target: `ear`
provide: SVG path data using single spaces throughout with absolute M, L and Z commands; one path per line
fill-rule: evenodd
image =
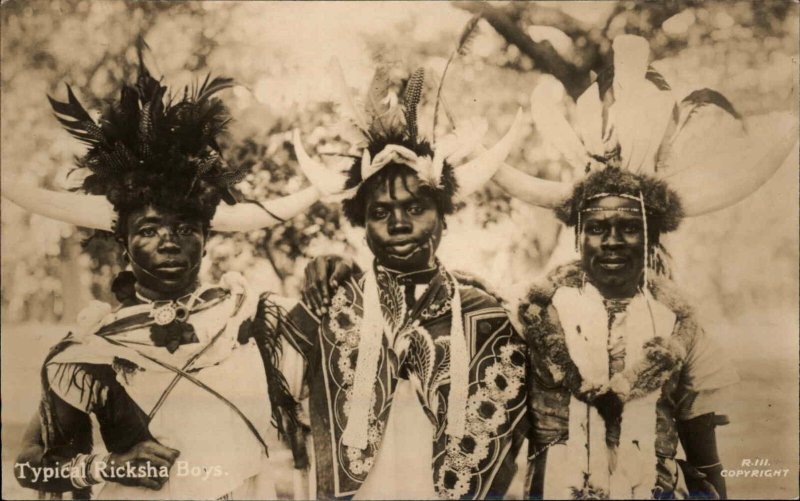
M 122 256 L 123 260 L 125 263 L 129 263 L 130 261 L 129 255 L 127 247 L 127 243 L 124 238 L 120 237 L 116 237 L 116 241 L 119 245 L 122 251 Z

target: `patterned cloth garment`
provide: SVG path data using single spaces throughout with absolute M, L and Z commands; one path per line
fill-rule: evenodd
M 496 299 L 479 288 L 458 283 L 440 265 L 411 308 L 406 307 L 408 278 L 376 266 L 376 278 L 387 335 L 383 337 L 377 378 L 375 382 L 368 422 L 368 446 L 364 449 L 344 445 L 341 439 L 348 421 L 363 315 L 364 277 L 353 278 L 336 290 L 329 313 L 318 319 L 300 302 L 282 324 L 282 331 L 307 361 L 311 424 L 315 449 L 318 498 L 352 498 L 359 491 L 382 453 L 391 454 L 402 449 L 382 446 L 390 414 L 416 415 L 406 409 L 393 409 L 399 378 L 412 382 L 417 399 L 402 398 L 401 406 L 418 405 L 429 422 L 429 468 L 413 469 L 428 478 L 402 478 L 406 484 L 433 485 L 439 497 L 473 499 L 503 496 L 516 470 L 515 459 L 528 428 L 524 342 L 511 326 L 507 313 Z M 463 325 L 469 353 L 469 382 L 465 433 L 459 441 L 446 434 L 450 358 L 451 302 L 456 282 L 461 296 Z M 403 497 L 403 490 L 387 497 Z

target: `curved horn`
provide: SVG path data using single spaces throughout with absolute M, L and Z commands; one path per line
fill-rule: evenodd
M 56 220 L 82 227 L 100 230 L 111 231 L 116 214 L 110 202 L 102 196 L 68 192 L 59 192 L 20 182 L 2 180 L 2 196 L 30 212 Z
M 513 197 L 535 206 L 552 209 L 561 205 L 572 193 L 572 185 L 565 182 L 545 180 L 525 173 L 507 164 L 502 164 L 492 179 Z
M 320 163 L 310 158 L 303 146 L 300 136 L 299 130 L 295 129 L 293 133 L 293 145 L 300 169 L 313 185 L 324 195 L 336 194 L 343 191 L 346 179 L 344 176 L 329 169 Z
M 783 165 L 790 154 L 798 151 L 798 123 L 796 115 L 784 112 L 777 121 L 772 117 L 760 117 L 748 120 L 748 129 L 754 132 L 750 137 L 737 142 L 738 147 L 726 148 L 722 153 L 704 161 L 698 161 L 693 168 L 683 170 L 672 175 L 666 174 L 662 176 L 681 197 L 685 216 L 696 216 L 725 208 L 742 200 L 762 186 Z
M 276 225 L 290 219 L 318 201 L 320 197 L 320 192 L 316 187 L 311 186 L 289 195 L 261 203 L 238 203 L 234 205 L 219 204 L 214 217 L 211 222 L 211 228 L 216 231 L 225 232 L 251 231 Z
M 103 196 L 66 192 L 60 192 L 16 182 L 2 182 L 2 197 L 33 213 L 56 220 L 87 228 L 112 232 L 113 223 L 116 218 L 116 213 L 110 202 Z M 213 230 L 222 232 L 247 231 L 273 226 L 291 218 L 314 203 L 319 199 L 319 191 L 313 187 L 309 187 L 296 193 L 260 204 L 241 203 L 231 206 L 222 204 L 218 208 L 210 226 Z
M 522 119 L 522 112 L 520 108 L 516 114 L 513 124 L 503 138 L 490 149 L 482 153 L 474 159 L 456 168 L 455 173 L 459 188 L 458 192 L 460 197 L 464 198 L 478 189 L 491 179 L 505 160 L 519 137 L 519 131 Z
M 561 102 L 565 92 L 561 83 L 551 76 L 545 74 L 530 95 L 531 115 L 537 131 L 545 141 L 555 147 L 564 157 L 571 166 L 578 172 L 582 172 L 590 161 L 586 148 L 574 129 L 570 124 L 557 104 Z

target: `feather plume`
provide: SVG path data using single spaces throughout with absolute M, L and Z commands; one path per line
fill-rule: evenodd
M 424 82 L 424 68 L 417 68 L 414 72 L 407 83 L 403 101 L 407 130 L 412 141 L 416 142 L 418 133 L 417 118 L 417 108 L 420 101 Z
M 710 89 L 703 89 L 692 92 L 678 104 L 675 129 L 668 141 L 667 147 L 663 148 L 664 154 L 660 156 L 658 168 L 667 175 L 673 175 L 693 165 L 698 158 L 706 158 L 725 151 L 737 140 L 743 138 L 746 134 L 745 124 L 731 103 L 722 94 Z
M 444 82 L 449 68 L 454 59 L 458 56 L 463 56 L 467 54 L 472 41 L 478 32 L 478 23 L 484 13 L 480 12 L 472 17 L 467 23 L 461 33 L 457 46 L 450 55 L 444 67 L 437 91 L 434 111 L 433 130 L 432 132 L 434 144 L 436 135 L 436 128 L 438 121 L 438 112 L 443 89 Z
M 174 96 L 166 97 L 168 89 L 152 76 L 144 61 L 145 42 L 140 39 L 137 44 L 139 70 L 135 85 L 123 85 L 117 101 L 109 103 L 99 122 L 95 122 L 67 86 L 67 102 L 60 102 L 48 96 L 57 118 L 70 134 L 90 146 L 86 154 L 78 160 L 78 166 L 91 172 L 84 177 L 83 189 L 89 193 L 106 196 L 117 210 L 149 201 L 153 203 L 169 204 L 174 200 L 184 200 L 191 196 L 197 199 L 197 204 L 210 218 L 219 200 L 233 201 L 228 188 L 242 179 L 243 171 L 228 166 L 221 156 L 217 137 L 224 132 L 230 119 L 226 106 L 215 96 L 221 91 L 234 85 L 232 78 L 208 76 L 185 91 L 179 101 Z
M 352 125 L 366 138 L 369 138 L 369 124 L 363 112 L 356 105 L 351 92 L 346 82 L 342 68 L 338 60 L 334 57 L 329 64 L 328 69 L 334 89 L 334 92 L 338 99 L 339 113 L 351 127 L 347 127 L 352 136 Z
M 370 125 L 370 134 L 377 135 L 390 136 L 397 125 L 401 115 L 397 116 L 400 109 L 397 105 L 397 100 L 390 94 L 391 84 L 389 69 L 385 64 L 379 64 L 376 68 L 371 82 L 366 95 L 365 104 L 365 108 Z
M 532 118 L 537 130 L 545 140 L 557 148 L 577 172 L 582 172 L 590 162 L 584 145 L 572 127 L 564 116 L 559 106 L 564 96 L 563 85 L 554 77 L 544 74 L 531 94 L 531 110 Z
M 105 137 L 101 130 L 75 96 L 70 86 L 67 84 L 68 101 L 65 103 L 54 100 L 51 96 L 47 96 L 58 120 L 72 136 L 90 146 L 97 146 L 105 142 Z
M 198 104 L 211 98 L 215 94 L 223 90 L 233 87 L 235 83 L 233 78 L 219 76 L 214 78 L 213 80 L 210 80 L 210 72 L 206 77 L 203 83 L 196 91 L 191 100 Z

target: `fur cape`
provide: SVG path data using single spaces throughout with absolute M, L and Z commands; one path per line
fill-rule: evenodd
M 561 385 L 582 401 L 593 404 L 599 394 L 587 390 L 577 367 L 570 357 L 564 333 L 551 299 L 559 287 L 581 287 L 584 275 L 579 262 L 573 262 L 557 268 L 541 283 L 533 286 L 519 307 L 519 319 L 536 365 L 541 366 L 540 375 L 548 384 Z M 667 339 L 656 337 L 645 344 L 646 357 L 641 366 L 626 368 L 624 376 L 630 384 L 629 391 L 617 394 L 622 402 L 643 396 L 661 387 L 683 360 L 690 342 L 689 336 L 696 324 L 692 308 L 681 296 L 672 282 L 663 277 L 655 277 L 650 281 L 648 289 L 655 299 L 669 308 L 676 316 L 676 327 L 681 324 L 684 328 L 675 328 L 671 337 Z

